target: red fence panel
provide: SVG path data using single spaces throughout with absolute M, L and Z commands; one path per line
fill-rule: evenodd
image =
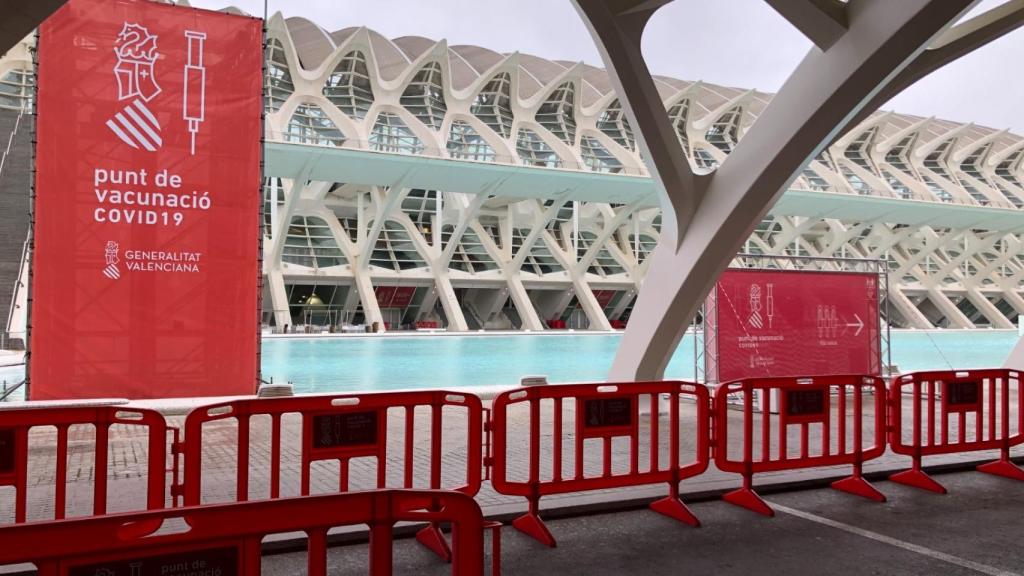
M 370 531 L 369 573 L 377 576 L 392 574 L 392 533 L 395 522 L 451 522 L 453 527 L 452 574 L 458 576 L 476 576 L 483 573 L 483 522 L 480 508 L 470 495 L 448 491 L 419 491 L 385 490 L 355 493 L 204 506 L 52 522 L 34 523 L 0 528 L 0 565 L 30 562 L 37 564 L 40 576 L 90 576 L 101 575 L 176 576 L 188 574 L 253 575 L 261 574 L 261 540 L 268 534 L 304 531 L 309 539 L 306 575 L 323 576 L 327 574 L 327 530 L 338 526 L 368 524 Z M 182 532 L 155 532 L 162 526 L 184 527 Z
M 151 410 L 111 406 L 78 406 L 13 409 L 0 410 L 0 485 L 14 488 L 14 523 L 24 523 L 27 519 L 40 520 L 44 510 L 29 509 L 28 491 L 41 485 L 29 485 L 40 477 L 53 477 L 53 519 L 68 517 L 68 479 L 69 462 L 92 459 L 92 515 L 102 515 L 108 512 L 108 469 L 112 448 L 110 437 L 111 427 L 119 424 L 145 429 L 146 464 L 139 472 L 145 472 L 146 497 L 141 509 L 160 509 L 165 507 L 166 466 L 168 446 L 166 422 L 160 413 Z M 51 469 L 48 454 L 45 464 L 30 468 L 29 443 L 31 435 L 50 433 L 47 428 L 55 431 L 53 463 Z M 125 502 L 123 494 L 117 501 L 122 507 Z M 95 446 L 93 450 L 83 449 L 91 443 Z M 91 425 L 93 431 L 91 436 L 88 429 Z M 84 499 L 85 495 L 72 495 Z
M 555 547 L 555 540 L 539 516 L 539 500 L 546 495 L 659 483 L 669 483 L 669 496 L 652 504 L 654 510 L 691 525 L 700 523 L 679 499 L 679 481 L 703 473 L 709 464 L 710 402 L 706 387 L 693 383 L 667 381 L 639 383 L 547 385 L 505 392 L 494 399 L 492 486 L 501 494 L 527 497 L 529 512 L 512 522 L 516 528 L 549 546 Z M 511 441 L 508 436 L 509 429 L 528 427 L 529 441 L 525 447 Z M 613 462 L 614 443 L 629 443 L 629 460 Z M 659 397 L 668 397 L 669 416 L 658 415 Z M 641 414 L 641 402 L 649 402 L 650 414 Z M 524 466 L 510 465 L 510 456 L 518 461 L 525 460 Z M 694 401 L 691 405 L 680 403 L 684 399 Z M 596 453 L 600 458 L 587 458 Z
M 1024 472 L 1010 461 L 1010 448 L 1024 443 L 1024 398 L 1021 394 L 1019 371 L 1003 369 L 981 370 L 919 372 L 902 375 L 894 379 L 890 389 L 891 424 L 889 442 L 893 452 L 913 457 L 912 469 L 890 476 L 891 481 L 941 493 L 947 490 L 922 470 L 921 465 L 924 456 L 988 450 L 1000 450 L 1000 459 L 977 468 L 984 472 L 1024 481 Z M 909 420 L 910 426 L 906 431 L 903 424 Z
M 836 489 L 883 502 L 886 498 L 861 476 L 863 463 L 881 456 L 885 452 L 886 388 L 883 379 L 871 376 L 852 375 L 805 378 L 755 378 L 724 384 L 717 389 L 715 397 L 715 419 L 714 460 L 720 470 L 743 474 L 743 487 L 724 496 L 726 501 L 769 516 L 775 513 L 752 489 L 752 477 L 757 473 L 849 464 L 853 466 L 853 475 L 831 485 Z M 740 408 L 738 417 L 731 418 L 730 405 L 733 398 Z
M 184 483 L 181 488 L 186 506 L 217 501 L 250 500 L 250 480 L 263 474 L 267 492 L 260 497 L 279 498 L 282 494 L 282 476 L 291 475 L 286 487 L 295 487 L 294 476 L 298 474 L 298 495 L 310 495 L 314 471 L 328 473 L 326 462 L 337 462 L 337 492 L 347 492 L 354 489 L 410 488 L 451 489 L 474 496 L 480 489 L 483 464 L 483 411 L 480 399 L 472 394 L 434 390 L 237 400 L 195 408 L 185 419 Z M 447 543 L 435 525 L 419 533 L 418 539 L 444 558 L 448 557 Z M 234 485 L 234 495 L 204 490 L 203 477 L 206 468 L 222 477 L 219 485 Z M 429 421 L 429 437 L 416 425 L 416 421 Z M 298 445 L 287 444 L 288 438 L 300 438 Z M 398 441 L 388 442 L 394 436 L 401 438 L 401 448 Z M 270 421 L 254 425 L 255 418 Z M 238 424 L 233 427 L 226 420 L 233 420 Z M 454 430 L 448 424 L 459 423 Z

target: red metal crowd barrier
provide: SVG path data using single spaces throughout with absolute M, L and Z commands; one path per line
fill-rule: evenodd
M 29 482 L 41 474 L 49 475 L 49 470 L 29 470 L 29 447 L 30 433 L 35 429 L 55 428 L 56 433 L 53 476 L 54 506 L 52 519 L 62 519 L 68 515 L 67 479 L 69 462 L 69 432 L 73 426 L 93 426 L 93 435 L 74 429 L 84 437 L 71 439 L 76 444 L 84 440 L 93 442 L 93 478 L 92 515 L 102 515 L 108 512 L 108 466 L 111 447 L 109 430 L 114 424 L 145 427 L 147 436 L 148 463 L 145 468 L 147 488 L 144 509 L 154 510 L 164 508 L 166 475 L 175 471 L 166 469 L 168 440 L 167 435 L 168 428 L 162 415 L 153 410 L 111 406 L 69 406 L 40 408 L 6 409 L 0 412 L 0 486 L 13 486 L 15 494 L 14 523 L 24 523 L 30 514 L 28 503 Z M 37 516 L 42 511 L 33 509 L 31 516 Z M 171 429 L 176 437 L 178 429 Z
M 679 498 L 679 482 L 707 470 L 709 459 L 710 402 L 706 387 L 693 383 L 665 381 L 643 383 L 558 385 L 533 387 L 502 393 L 493 402 L 494 451 L 492 469 L 492 486 L 501 494 L 522 496 L 528 499 L 529 511 L 514 521 L 513 526 L 548 546 L 555 547 L 555 540 L 539 516 L 539 501 L 542 496 L 579 491 L 615 488 L 663 482 L 669 484 L 669 496 L 652 504 L 651 509 L 696 527 L 700 523 Z M 529 438 L 527 447 L 528 477 L 519 479 L 510 476 L 509 454 L 523 449 L 508 438 L 508 431 L 514 426 L 526 426 L 513 419 L 513 410 L 528 405 Z M 629 442 L 629 460 L 613 466 L 613 442 L 616 438 Z M 600 445 L 601 467 L 587 471 L 588 439 Z M 661 396 L 668 396 L 669 417 L 659 416 L 658 403 Z M 682 416 L 680 406 L 683 399 L 693 400 L 692 416 Z M 564 422 L 567 401 L 574 405 L 569 415 L 575 423 L 567 429 Z M 640 415 L 641 399 L 649 395 L 650 415 Z M 667 448 L 668 462 L 660 459 L 661 448 Z M 573 464 L 568 475 L 563 468 L 571 457 Z M 681 445 L 689 440 L 689 451 Z M 641 450 L 648 452 L 642 459 Z
M 186 506 L 203 503 L 203 456 L 211 446 L 204 446 L 204 426 L 212 422 L 233 419 L 237 421 L 235 501 L 250 500 L 250 445 L 266 439 L 253 437 L 251 419 L 258 416 L 269 417 L 269 498 L 280 498 L 283 456 L 290 456 L 300 471 L 299 495 L 310 495 L 311 469 L 314 462 L 338 461 L 338 492 L 350 491 L 350 460 L 369 457 L 376 468 L 372 488 L 412 488 L 451 489 L 473 496 L 479 491 L 483 466 L 483 409 L 479 398 L 469 394 L 433 390 L 418 391 L 238 400 L 196 408 L 185 418 L 184 485 L 174 489 L 183 493 Z M 297 414 L 301 420 L 301 444 L 282 455 L 282 419 L 289 414 Z M 450 415 L 452 410 L 464 411 L 465 428 L 458 429 L 457 447 L 444 446 L 442 415 Z M 418 540 L 444 558 L 449 559 L 448 546 L 439 528 L 431 524 L 417 535 Z M 430 423 L 429 443 L 417 448 L 416 409 L 422 409 Z M 446 480 L 442 474 L 443 464 L 457 468 L 458 480 Z M 393 433 L 401 437 L 404 449 L 397 455 L 396 445 L 389 446 L 389 438 Z M 427 467 L 429 474 L 424 485 L 424 474 L 416 475 L 419 467 Z M 389 426 L 390 411 L 396 412 Z
M 1024 397 L 1021 393 L 1019 372 L 1014 370 L 992 369 L 981 370 L 920 372 L 902 375 L 894 379 L 890 389 L 891 422 L 889 444 L 895 453 L 913 457 L 912 468 L 889 477 L 892 481 L 944 494 L 945 488 L 925 473 L 921 467 L 924 456 L 999 449 L 1001 455 L 998 460 L 978 467 L 979 471 L 1024 481 L 1024 472 L 1010 460 L 1010 448 L 1024 443 Z M 909 418 L 912 424 L 908 432 L 903 430 L 903 423 Z
M 853 475 L 832 484 L 832 488 L 878 501 L 885 501 L 885 497 L 862 477 L 862 463 L 882 456 L 885 450 L 886 410 L 886 386 L 882 378 L 852 375 L 805 378 L 771 378 L 742 380 L 721 385 L 715 395 L 715 437 L 713 441 L 713 459 L 720 470 L 743 474 L 743 487 L 724 496 L 726 501 L 768 516 L 774 515 L 773 510 L 753 491 L 752 478 L 757 473 L 849 464 L 853 466 Z M 729 409 L 731 398 L 737 398 L 741 411 L 741 446 L 731 446 L 732 435 Z M 796 451 L 791 450 L 790 437 L 791 427 L 797 427 Z M 812 426 L 816 426 L 821 441 L 811 439 Z M 864 395 L 873 395 L 873 402 L 866 407 Z M 760 398 L 759 406 L 755 409 L 755 396 Z M 865 431 L 864 420 L 870 421 Z
M 0 565 L 31 562 L 37 565 L 39 576 L 95 576 L 100 575 L 179 576 L 193 575 L 248 576 L 261 574 L 261 540 L 268 534 L 304 531 L 308 538 L 306 575 L 323 576 L 327 574 L 327 531 L 337 526 L 367 524 L 370 530 L 369 573 L 378 576 L 392 574 L 392 532 L 396 522 L 452 522 L 452 575 L 477 576 L 483 573 L 483 522 L 480 508 L 470 495 L 448 491 L 423 491 L 383 490 L 342 494 L 192 507 L 51 522 L 32 523 L 0 528 Z M 158 531 L 161 526 L 175 530 Z

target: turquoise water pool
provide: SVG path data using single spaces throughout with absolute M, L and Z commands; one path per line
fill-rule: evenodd
M 552 382 L 604 380 L 622 336 L 599 334 L 508 335 L 312 338 L 270 338 L 263 341 L 263 376 L 276 382 L 292 382 L 299 393 L 432 387 L 458 388 L 468 386 L 515 385 L 523 375 L 544 375 Z M 1018 338 L 1016 331 L 977 330 L 973 331 L 893 331 L 892 336 L 892 360 L 903 372 L 930 369 L 995 367 L 1000 366 Z M 668 378 L 693 378 L 694 337 L 687 335 L 665 372 Z M 0 369 L 0 379 L 13 382 L 23 378 L 23 367 Z
M 317 392 L 428 387 L 450 387 L 517 384 L 523 375 L 546 375 L 550 382 L 586 381 L 603 380 L 608 372 L 621 336 L 584 334 L 531 335 L 517 334 L 505 336 L 431 336 L 372 338 L 281 338 L 265 340 L 263 346 L 263 376 L 276 382 L 292 381 L 297 392 Z M 933 369 L 999 367 L 1017 340 L 1017 331 L 976 330 L 972 331 L 893 331 L 892 336 L 892 361 L 902 371 Z M 668 378 L 693 378 L 694 337 L 687 334 L 665 372 Z

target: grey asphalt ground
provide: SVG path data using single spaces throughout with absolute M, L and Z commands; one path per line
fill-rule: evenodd
M 936 495 L 884 481 L 876 484 L 890 499 L 882 505 L 824 488 L 772 494 L 765 497 L 777 510 L 776 518 L 766 518 L 717 500 L 690 505 L 703 522 L 702 528 L 690 528 L 646 510 L 640 510 L 552 520 L 547 524 L 559 542 L 556 549 L 547 548 L 507 526 L 502 530 L 502 573 L 509 576 L 522 575 L 778 575 L 792 576 L 864 574 L 871 575 L 1024 575 L 1024 483 L 973 472 L 960 472 L 936 476 L 950 490 L 948 495 Z M 396 540 L 394 557 L 395 574 L 423 575 L 450 574 L 450 568 L 411 539 Z M 366 574 L 366 545 L 348 545 L 329 550 L 329 574 Z M 278 576 L 304 573 L 304 552 L 264 556 L 264 574 Z

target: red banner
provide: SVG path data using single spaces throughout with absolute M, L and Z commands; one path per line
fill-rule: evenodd
M 852 374 L 880 375 L 880 324 L 877 274 L 731 269 L 722 274 L 713 295 L 715 314 L 708 318 L 709 329 L 716 332 L 717 350 L 711 350 L 708 369 L 710 380 L 725 382 L 742 378 Z
M 100 397 L 155 398 L 253 393 L 257 381 L 261 103 L 262 20 L 141 0 L 71 0 L 39 28 L 37 160 L 31 320 L 30 394 L 33 399 Z

